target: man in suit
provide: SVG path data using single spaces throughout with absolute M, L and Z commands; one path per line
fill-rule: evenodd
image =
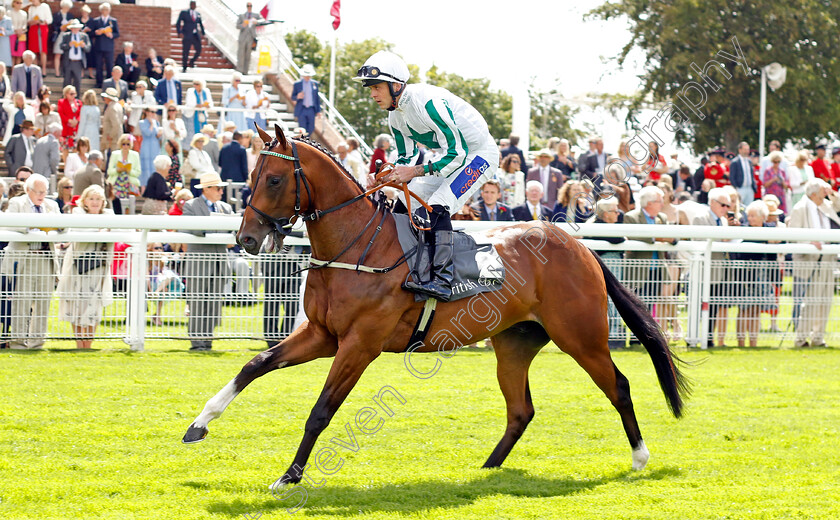
M 15 349 L 43 349 L 46 333 L 50 302 L 55 285 L 55 276 L 57 272 L 57 261 L 53 242 L 11 242 L 6 248 L 2 266 L 2 274 L 15 279 L 11 308 L 11 333 L 10 348 Z M 48 183 L 46 178 L 36 173 L 31 175 L 25 183 L 25 194 L 11 199 L 6 213 L 60 213 L 57 202 L 46 198 Z M 15 231 L 25 232 L 39 229 L 15 229 Z
M 73 85 L 80 94 L 82 92 L 81 87 L 82 73 L 87 67 L 87 54 L 91 49 L 91 42 L 89 36 L 80 30 L 85 26 L 77 20 L 73 20 L 68 27 L 69 32 L 61 34 L 62 61 L 62 65 L 64 73 L 64 86 Z
M 596 153 L 596 144 L 597 138 L 591 136 L 588 140 L 589 149 L 578 157 L 578 170 L 582 179 L 592 177 L 593 172 L 589 171 L 589 157 Z
M 155 88 L 154 97 L 159 105 L 164 105 L 173 100 L 177 106 L 182 104 L 182 91 L 181 82 L 175 78 L 175 69 L 171 66 L 164 67 L 164 75 Z
M 231 142 L 222 147 L 219 156 L 219 163 L 221 170 L 221 178 L 228 181 L 237 182 L 244 182 L 247 180 L 248 170 L 246 150 L 240 143 L 242 139 L 242 135 L 237 131 L 235 131 Z
M 246 12 L 239 15 L 237 21 L 237 28 L 239 29 L 237 63 L 237 70 L 244 74 L 249 73 L 250 60 L 253 47 L 256 43 L 256 28 L 263 19 L 259 13 L 252 12 L 252 3 L 249 1 L 246 6 Z
M 114 89 L 116 92 L 116 96 L 119 100 L 124 102 L 128 101 L 128 96 L 129 90 L 128 83 L 122 79 L 123 73 L 123 69 L 119 66 L 114 66 L 112 69 L 112 73 L 111 77 L 103 82 L 102 90 Z
M 60 140 L 62 129 L 62 124 L 53 122 L 49 124 L 46 130 L 46 134 L 37 140 L 34 150 L 33 164 L 32 167 L 35 173 L 38 173 L 48 178 L 52 177 L 58 179 L 59 168 L 58 168 L 61 157 L 60 148 Z
M 190 306 L 190 315 L 188 321 L 188 333 L 191 344 L 191 351 L 211 350 L 214 328 L 221 322 L 221 315 L 224 283 L 232 275 L 226 258 L 227 247 L 221 244 L 189 244 L 184 269 L 186 281 L 186 300 Z M 231 206 L 221 200 L 223 189 L 228 183 L 222 181 L 218 173 L 204 173 L 196 187 L 202 190 L 202 195 L 186 202 L 183 208 L 183 215 L 210 217 L 212 213 L 229 215 L 233 213 Z M 208 232 L 201 230 L 189 230 L 188 232 L 198 236 L 204 236 Z
M 294 109 L 294 115 L 297 120 L 299 126 L 305 129 L 308 135 L 311 135 L 314 131 L 316 117 L 321 113 L 321 109 L 319 95 L 319 83 L 311 79 L 315 74 L 314 67 L 310 64 L 306 64 L 301 70 L 302 79 L 294 83 L 291 98 L 295 104 Z
M 741 142 L 738 146 L 739 155 L 730 161 L 730 182 L 739 194 L 742 204 L 745 207 L 753 202 L 756 189 L 756 185 L 755 178 L 753 174 L 754 170 L 750 156 L 750 149 L 749 144 L 745 142 Z
M 502 159 L 510 154 L 517 154 L 520 158 L 520 165 L 523 171 L 526 171 L 527 165 L 524 155 L 522 151 L 518 146 L 520 139 L 519 135 L 514 134 L 510 134 L 508 141 L 508 146 L 501 149 L 501 155 Z
M 95 184 L 104 187 L 105 185 L 105 178 L 103 172 L 105 166 L 103 154 L 97 150 L 92 150 L 88 155 L 88 161 L 84 168 L 78 171 L 73 178 L 73 195 L 80 195 L 88 187 Z
M 836 254 L 821 254 L 822 242 L 811 242 L 815 249 L 815 254 L 793 254 L 794 296 L 794 314 L 793 318 L 796 334 L 794 345 L 798 347 L 815 346 L 826 346 L 824 334 L 831 307 L 834 290 L 834 276 L 833 271 L 837 261 Z M 840 219 L 837 214 L 840 209 L 840 197 L 832 190 L 830 185 L 821 179 L 812 179 L 806 183 L 805 194 L 793 208 L 786 222 L 787 227 L 828 230 L 840 228 Z
M 128 85 L 128 89 L 133 90 L 135 89 L 136 82 L 140 79 L 141 71 L 137 53 L 134 52 L 133 42 L 123 42 L 123 52 L 116 57 L 115 65 L 120 67 L 124 75 L 125 80 Z
M 186 72 L 187 67 L 194 67 L 196 61 L 199 57 L 202 49 L 201 38 L 205 35 L 205 31 L 201 17 L 196 8 L 196 3 L 194 0 L 189 3 L 189 8 L 181 11 L 176 22 L 176 28 L 177 32 L 182 38 L 182 62 L 183 72 Z M 192 59 L 188 60 L 191 47 L 195 48 L 195 53 Z
M 8 142 L 5 149 L 5 159 L 9 173 L 15 173 L 22 166 L 32 167 L 34 162 L 34 152 L 36 141 L 34 135 L 35 131 L 33 122 L 29 120 L 24 120 L 20 126 L 21 132 L 11 137 Z
M 691 225 L 716 226 L 724 227 L 736 224 L 734 216 L 729 216 L 732 209 L 730 196 L 723 188 L 711 188 L 708 193 L 708 210 L 695 215 L 691 221 Z M 725 317 L 727 306 L 719 303 L 710 303 L 709 308 L 710 322 L 709 327 L 709 345 L 723 346 L 725 333 Z M 725 291 L 728 281 L 726 277 L 726 270 L 722 267 L 712 267 L 710 278 L 710 295 L 716 302 L 727 295 Z M 711 260 L 719 263 L 727 259 L 727 253 L 716 252 L 712 253 Z M 715 328 L 719 329 L 715 336 Z
M 216 131 L 214 126 L 208 123 L 201 128 L 201 132 L 209 138 L 205 143 L 203 149 L 209 155 L 214 168 L 218 172 L 220 172 L 220 167 L 219 163 L 220 159 L 220 150 L 219 143 L 215 136 Z
M 123 133 L 123 127 L 125 119 L 124 114 L 124 108 L 119 102 L 115 89 L 109 87 L 102 95 L 105 105 L 102 118 L 102 130 L 101 145 L 103 153 L 108 150 L 115 151 L 119 150 L 118 140 Z
M 41 68 L 34 64 L 35 58 L 35 53 L 29 50 L 23 52 L 22 59 L 24 62 L 13 67 L 11 82 L 11 91 L 14 93 L 19 91 L 24 93 L 26 99 L 35 99 L 38 91 L 43 86 L 43 80 Z
M 543 194 L 544 190 L 542 184 L 538 181 L 527 181 L 525 190 L 526 202 L 521 205 L 514 207 L 512 210 L 513 219 L 517 221 L 528 221 L 540 219 L 550 221 L 552 214 L 552 209 L 542 205 Z
M 544 190 L 542 203 L 553 207 L 557 200 L 558 191 L 562 186 L 566 180 L 561 170 L 549 166 L 553 158 L 553 154 L 548 149 L 542 149 L 537 156 L 537 163 L 534 168 L 529 169 L 526 178 L 526 182 L 533 180 L 539 181 L 543 186 Z
M 96 88 L 102 88 L 105 77 L 109 77 L 114 63 L 115 45 L 114 40 L 119 37 L 119 27 L 116 19 L 110 16 L 111 10 L 110 4 L 105 2 L 99 5 L 100 17 L 93 19 L 89 22 L 90 28 L 93 35 L 92 52 L 96 74 Z
M 497 202 L 501 196 L 501 184 L 496 179 L 491 179 L 482 185 L 480 200 L 472 205 L 471 209 L 478 214 L 481 221 L 513 221 L 512 213 L 510 208 L 504 204 Z
M 604 144 L 602 138 L 597 136 L 590 139 L 590 153 L 582 157 L 578 164 L 581 175 L 581 180 L 588 178 L 596 186 L 600 185 L 600 177 L 602 177 L 610 155 L 604 152 Z

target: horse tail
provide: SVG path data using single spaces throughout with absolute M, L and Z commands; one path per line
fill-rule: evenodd
M 598 255 L 593 252 L 593 256 L 597 259 L 603 273 L 608 294 L 627 325 L 644 346 L 651 358 L 661 387 L 664 394 L 669 408 L 673 415 L 678 418 L 682 416 L 683 402 L 690 394 L 690 383 L 674 363 L 685 363 L 674 355 L 661 329 L 651 315 L 644 303 L 632 292 L 620 283 Z

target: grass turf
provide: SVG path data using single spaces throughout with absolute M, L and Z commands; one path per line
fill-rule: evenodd
M 840 469 L 838 457 L 840 354 L 837 350 L 729 349 L 683 353 L 689 361 L 704 361 L 687 371 L 696 383 L 684 420 L 677 421 L 668 414 L 649 359 L 642 351 L 615 352 L 614 361 L 630 380 L 639 423 L 652 456 L 646 470 L 632 473 L 630 451 L 617 414 L 584 372 L 568 357 L 548 347 L 536 359 L 530 375 L 537 416 L 501 469 L 479 469 L 504 431 L 504 404 L 495 380 L 495 359 L 491 352 L 466 350 L 444 360 L 436 376 L 420 381 L 407 372 L 401 356 L 385 354 L 371 366 L 314 448 L 335 447 L 344 465 L 331 476 L 312 469 L 313 479 L 324 479 L 320 489 L 307 484 L 306 505 L 290 516 L 302 493 L 280 501 L 266 487 L 284 473 L 297 447 L 305 420 L 320 391 L 331 360 L 323 360 L 275 372 L 254 382 L 210 428 L 209 439 L 197 445 L 183 446 L 179 438 L 207 400 L 229 380 L 255 352 L 242 350 L 201 354 L 156 350 L 144 352 L 62 350 L 0 353 L 0 519 L 96 519 L 311 518 L 435 518 L 714 519 L 840 518 Z M 405 398 L 405 405 L 386 398 L 394 413 L 374 435 L 364 435 L 353 422 L 357 411 L 369 406 L 382 385 L 391 385 Z M 345 424 L 349 423 L 359 447 L 355 453 L 329 442 L 334 437 L 349 442 Z M 412 358 L 419 369 L 431 369 L 433 356 Z

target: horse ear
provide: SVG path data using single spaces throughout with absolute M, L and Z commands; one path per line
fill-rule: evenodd
M 258 133 L 261 139 L 266 145 L 271 142 L 271 138 L 270 137 L 258 124 L 254 123 Z
M 287 146 L 287 143 L 284 131 L 279 125 L 275 123 L 274 128 L 276 137 L 281 146 L 284 148 Z

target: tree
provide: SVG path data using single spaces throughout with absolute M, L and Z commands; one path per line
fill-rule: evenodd
M 291 52 L 294 62 L 300 66 L 308 63 L 313 65 L 315 69 L 320 71 L 322 63 L 330 63 L 323 60 L 324 52 L 324 46 L 315 34 L 305 30 L 300 30 L 286 35 L 286 43 Z
M 572 143 L 584 136 L 586 132 L 572 127 L 572 120 L 579 110 L 563 104 L 559 101 L 561 95 L 556 90 L 542 91 L 535 88 L 532 84 L 528 91 L 531 105 L 530 132 L 530 144 L 532 149 L 544 148 L 551 137 L 555 136 L 567 139 Z
M 512 99 L 510 95 L 502 91 L 491 90 L 489 79 L 467 79 L 453 73 L 447 73 L 440 70 L 434 65 L 426 72 L 426 80 L 430 84 L 442 87 L 463 99 L 474 107 L 484 118 L 488 125 L 491 135 L 497 138 L 508 136 L 511 130 L 512 112 Z
M 840 125 L 840 104 L 836 103 L 840 90 L 840 38 L 835 38 L 840 17 L 840 3 L 820 0 L 793 0 L 786 2 L 771 0 L 753 0 L 734 3 L 730 0 L 676 0 L 669 2 L 651 2 L 647 0 L 624 0 L 620 2 L 608 2 L 589 12 L 587 16 L 606 20 L 620 18 L 629 19 L 632 37 L 615 59 L 622 66 L 632 49 L 638 47 L 645 55 L 644 73 L 640 77 L 644 86 L 630 107 L 629 121 L 636 116 L 643 97 L 650 95 L 655 102 L 673 102 L 678 106 L 679 95 L 692 80 L 702 85 L 708 97 L 701 111 L 703 118 L 682 106 L 690 122 L 676 135 L 677 141 L 690 143 L 697 152 L 723 144 L 732 151 L 740 140 L 757 143 L 759 118 L 760 69 L 774 61 L 788 67 L 787 82 L 776 92 L 767 91 L 767 134 L 770 139 L 806 141 L 825 136 Z M 717 92 L 692 69 L 692 63 L 701 69 L 712 59 L 722 62 L 731 79 L 717 69 L 712 69 L 708 76 L 721 87 Z M 718 51 L 735 55 L 735 42 L 741 48 L 747 71 L 738 64 L 722 58 Z

